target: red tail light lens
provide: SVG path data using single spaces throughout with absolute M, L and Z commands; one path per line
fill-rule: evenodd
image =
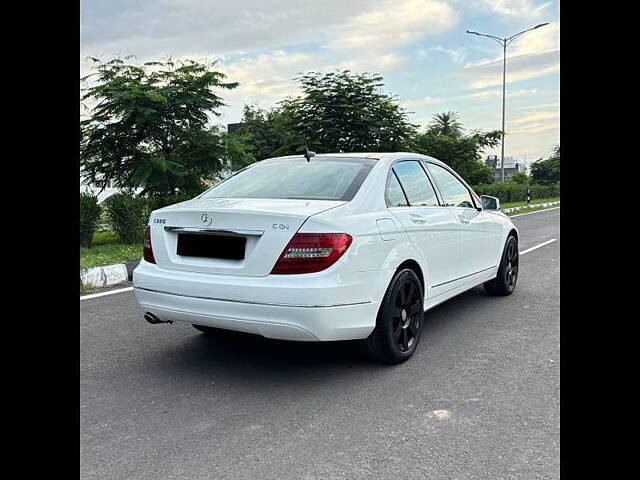
M 296 233 L 280 256 L 273 269 L 271 274 L 295 274 L 312 273 L 324 270 L 332 265 L 342 256 L 352 243 L 352 238 L 349 234 L 327 233 Z
M 154 256 L 151 241 L 150 225 L 147 225 L 145 231 L 145 235 L 143 252 L 143 256 L 144 260 L 150 263 L 156 263 Z

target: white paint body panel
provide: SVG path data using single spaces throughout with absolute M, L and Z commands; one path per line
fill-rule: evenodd
M 442 165 L 439 161 L 422 155 L 403 153 L 381 155 L 353 199 L 348 202 L 301 200 L 225 199 L 196 199 L 154 211 L 150 219 L 152 243 L 157 265 L 142 261 L 134 272 L 134 290 L 141 307 L 163 320 L 180 321 L 259 334 L 271 338 L 304 341 L 328 341 L 366 338 L 374 328 L 378 309 L 392 277 L 402 263 L 409 260 L 420 266 L 425 287 L 425 310 L 495 277 L 506 239 L 510 231 L 516 230 L 509 217 L 499 212 L 480 211 L 472 208 L 428 207 L 387 207 L 384 194 L 388 174 L 395 160 L 410 159 L 427 160 Z M 214 220 L 214 228 L 261 230 L 264 234 L 247 241 L 245 261 L 183 258 L 175 255 L 175 238 L 163 226 L 200 227 L 201 213 L 208 213 Z M 351 246 L 335 264 L 322 272 L 293 275 L 269 275 L 270 271 L 287 243 L 296 232 L 324 232 L 347 233 L 354 237 Z M 154 219 L 164 219 L 166 223 L 154 223 Z

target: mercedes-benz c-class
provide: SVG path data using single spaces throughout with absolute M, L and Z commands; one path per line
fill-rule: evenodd
M 149 323 L 188 322 L 202 332 L 214 334 L 222 329 L 254 333 L 270 338 L 297 341 L 358 340 L 371 357 L 387 363 L 399 363 L 412 356 L 420 340 L 425 311 L 481 283 L 490 295 L 507 295 L 513 293 L 518 278 L 518 231 L 507 215 L 499 211 L 499 199 L 479 195 L 448 165 L 430 157 L 413 153 L 311 154 L 268 159 L 252 164 L 193 199 L 153 211 L 146 232 L 143 258 L 133 274 L 135 295 Z

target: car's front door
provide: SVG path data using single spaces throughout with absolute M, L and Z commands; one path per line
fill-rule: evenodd
M 393 214 L 402 223 L 415 247 L 422 256 L 427 269 L 424 273 L 427 287 L 424 298 L 432 297 L 452 288 L 452 282 L 459 276 L 460 228 L 458 220 L 449 208 L 441 206 L 434 188 L 421 162 L 414 160 L 403 160 L 394 164 L 389 174 L 386 194 L 388 207 Z
M 442 166 L 427 162 L 427 166 L 445 203 L 455 215 L 460 225 L 461 238 L 460 275 L 463 279 L 486 271 L 496 266 L 497 237 L 496 230 L 499 226 L 493 219 L 492 215 L 479 209 L 469 189 L 456 175 Z

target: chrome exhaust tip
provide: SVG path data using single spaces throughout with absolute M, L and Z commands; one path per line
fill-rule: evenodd
M 148 323 L 152 324 L 167 323 L 173 323 L 172 321 L 166 320 L 161 320 L 153 314 L 149 312 L 144 313 L 144 318 Z

